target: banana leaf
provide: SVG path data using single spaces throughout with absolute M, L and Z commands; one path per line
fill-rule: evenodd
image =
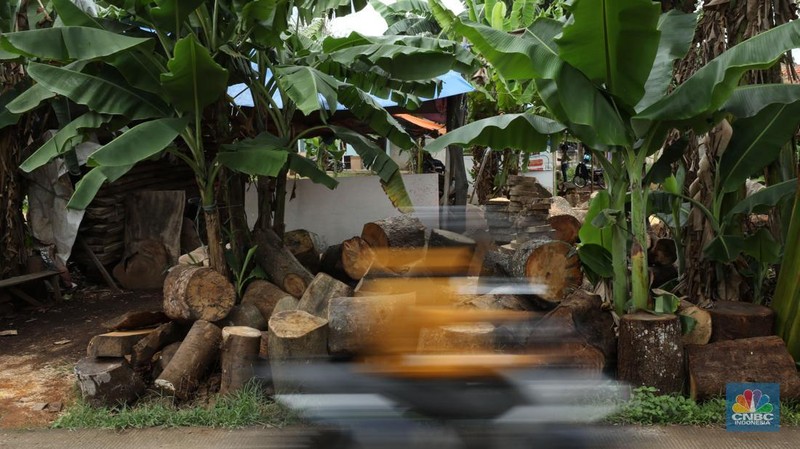
M 130 37 L 99 29 L 84 27 L 56 27 L 10 33 L 0 35 L 0 49 L 8 52 L 25 56 L 31 58 L 60 61 L 89 60 L 100 58 L 141 46 L 152 50 L 153 44 L 152 39 Z
M 144 122 L 131 128 L 90 155 L 88 165 L 92 166 L 113 167 L 130 166 L 155 155 L 162 151 L 185 129 L 189 122 L 188 118 L 166 118 Z
M 80 116 L 65 126 L 39 148 L 20 165 L 20 169 L 28 173 L 46 164 L 51 160 L 69 150 L 79 143 L 83 141 L 83 130 L 88 129 L 94 129 L 99 127 L 110 120 L 112 116 L 102 115 L 92 112 L 88 112 Z
M 178 41 L 175 46 L 172 57 L 167 64 L 169 72 L 161 74 L 160 79 L 163 88 L 173 105 L 182 112 L 193 113 L 216 101 L 227 89 L 228 71 L 213 60 L 208 50 L 198 42 L 194 36 L 188 36 Z
M 527 113 L 519 114 L 505 114 L 476 121 L 455 129 L 427 144 L 426 150 L 433 153 L 437 152 L 451 145 L 467 146 L 472 145 L 478 145 L 500 150 L 510 148 L 528 151 L 541 151 L 546 149 L 548 136 L 561 132 L 565 129 L 564 125 L 547 118 Z

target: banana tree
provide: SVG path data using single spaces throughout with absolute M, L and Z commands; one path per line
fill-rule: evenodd
M 207 227 L 210 258 L 213 268 L 227 273 L 222 246 L 216 190 L 222 166 L 260 176 L 280 176 L 290 169 L 333 188 L 335 181 L 296 154 L 294 142 L 311 131 L 296 133 L 291 123 L 297 110 L 307 114 L 318 111 L 326 118 L 335 110 L 338 101 L 348 105 L 356 116 L 368 122 L 378 134 L 407 145 L 411 140 L 389 114 L 374 103 L 366 92 L 391 93 L 400 100 L 414 101 L 416 93 L 432 95 L 436 85 L 430 78 L 470 60 L 456 54 L 456 43 L 441 43 L 434 39 L 410 42 L 385 40 L 375 41 L 356 35 L 328 42 L 327 54 L 317 57 L 314 43 L 299 33 L 299 24 L 330 13 L 351 1 L 310 2 L 163 0 L 148 4 L 127 1 L 104 4 L 113 15 L 105 18 L 90 17 L 68 0 L 52 1 L 62 26 L 29 32 L 10 33 L 0 36 L 0 58 L 26 61 L 28 75 L 37 83 L 6 106 L 10 112 L 22 113 L 59 99 L 68 99 L 74 110 L 81 113 L 34 153 L 21 167 L 29 172 L 56 157 L 67 154 L 94 129 L 104 128 L 117 136 L 89 157 L 90 170 L 78 184 L 68 207 L 85 208 L 104 182 L 117 180 L 141 160 L 167 152 L 183 160 L 193 169 L 200 192 Z M 397 165 L 370 140 L 348 130 L 328 127 L 351 143 L 378 175 L 398 205 L 410 205 Z M 243 81 L 250 85 L 259 106 L 257 119 L 265 134 L 259 139 L 246 139 L 239 145 L 230 121 L 246 113 L 235 107 L 225 93 L 229 80 Z M 416 57 L 425 57 L 428 65 L 409 64 Z M 275 101 L 276 91 L 283 101 L 282 108 Z
M 769 68 L 785 52 L 800 45 L 800 23 L 789 23 L 754 37 L 732 48 L 711 62 L 669 93 L 673 61 L 687 54 L 697 17 L 672 11 L 662 16 L 659 3 L 646 0 L 597 1 L 575 0 L 568 8 L 572 16 L 565 22 L 540 18 L 520 33 L 510 34 L 450 15 L 437 3 L 445 28 L 452 27 L 467 38 L 473 46 L 507 80 L 533 80 L 543 104 L 553 117 L 595 152 L 611 152 L 611 161 L 598 154 L 604 168 L 609 194 L 609 209 L 603 213 L 612 228 L 610 257 L 613 261 L 613 296 L 616 310 L 620 315 L 631 309 L 650 309 L 646 246 L 646 207 L 650 188 L 644 184 L 645 160 L 664 146 L 667 134 L 671 129 L 703 131 L 735 111 L 723 109 L 733 94 L 752 100 L 770 86 L 738 88 L 739 80 L 747 70 Z M 452 144 L 468 144 L 481 141 L 498 146 L 521 147 L 533 135 L 543 134 L 541 128 L 533 125 L 536 121 L 524 113 L 511 118 L 507 115 L 474 122 L 433 142 L 429 148 L 433 150 Z M 625 212 L 625 202 L 630 200 L 630 217 Z M 629 262 L 632 282 L 628 282 Z M 797 120 L 782 116 L 780 120 Z

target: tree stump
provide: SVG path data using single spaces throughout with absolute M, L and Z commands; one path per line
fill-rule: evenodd
M 413 305 L 415 300 L 415 294 L 394 295 L 361 297 L 339 297 L 331 299 L 329 310 L 329 331 L 328 348 L 331 354 L 340 355 L 355 355 L 370 350 L 378 339 L 382 338 L 386 326 L 393 320 L 397 320 L 405 309 Z
M 682 341 L 684 345 L 703 345 L 709 343 L 712 333 L 712 321 L 710 313 L 705 309 L 700 308 L 693 304 L 682 299 L 677 314 L 680 316 L 685 316 L 694 320 L 695 323 L 693 328 L 689 333 L 682 335 Z
M 309 285 L 298 304 L 297 309 L 304 311 L 324 319 L 328 318 L 329 299 L 337 297 L 353 296 L 353 289 L 349 286 L 324 273 L 319 273 Z
M 157 352 L 169 344 L 177 342 L 183 339 L 186 334 L 185 330 L 175 322 L 171 322 L 163 324 L 148 334 L 134 345 L 131 352 L 131 366 L 138 372 L 144 372 L 150 369 L 153 357 Z
M 345 241 L 340 244 L 332 246 L 327 249 L 322 257 L 321 264 L 321 271 L 330 275 L 341 282 L 350 283 L 362 279 L 369 270 L 374 261 L 375 255 L 367 242 L 360 237 L 354 237 Z
M 228 316 L 216 323 L 214 323 L 221 327 L 231 326 L 234 327 L 247 327 L 254 328 L 258 330 L 267 330 L 267 319 L 263 316 L 261 311 L 252 303 L 243 303 L 233 307 L 228 315 Z
M 361 236 L 376 253 L 376 258 L 379 264 L 395 271 L 397 267 L 401 267 L 415 262 L 423 256 L 425 244 L 425 227 L 419 219 L 408 214 L 398 216 L 367 223 L 363 227 Z
M 109 331 L 130 330 L 156 326 L 169 321 L 169 319 L 162 311 L 134 311 L 127 312 L 103 323 L 102 326 Z
M 221 361 L 222 374 L 221 375 L 220 394 L 226 394 L 239 390 L 255 377 L 255 364 L 258 358 L 261 339 L 261 332 L 253 328 L 242 326 L 231 326 L 222 329 Z
M 750 303 L 735 301 L 716 301 L 713 307 L 707 310 L 711 314 L 712 329 L 711 342 L 774 335 L 774 311 L 768 307 Z
M 562 241 L 544 240 L 531 240 L 521 245 L 514 254 L 511 261 L 512 272 L 517 278 L 526 279 L 534 289 L 541 287 L 542 291 L 537 296 L 554 306 L 582 284 L 583 278 L 580 260 L 576 252 L 572 246 Z
M 292 365 L 309 363 L 327 356 L 328 321 L 300 310 L 274 313 L 269 322 L 268 352 L 274 387 L 276 392 L 287 392 L 294 391 L 300 387 L 293 382 Z
M 221 330 L 215 325 L 203 320 L 195 322 L 172 359 L 161 374 L 155 381 L 155 385 L 163 391 L 180 399 L 187 399 L 197 387 L 204 374 L 216 359 L 221 339 Z
M 479 322 L 448 325 L 422 329 L 420 333 L 418 352 L 423 353 L 459 353 L 484 353 L 493 351 L 495 326 L 490 323 Z
M 277 286 L 296 298 L 300 298 L 308 285 L 313 280 L 313 276 L 285 246 L 279 237 L 272 230 L 255 230 L 252 237 L 257 245 L 256 258 L 259 264 L 265 271 L 272 282 Z
M 134 346 L 155 329 L 144 329 L 146 330 L 124 331 L 119 331 L 98 335 L 92 338 L 87 347 L 87 355 L 90 357 L 115 357 L 113 358 L 123 357 L 131 353 Z
M 580 220 L 575 215 L 569 214 L 564 214 L 560 215 L 552 215 L 547 219 L 550 226 L 555 232 L 554 239 L 565 242 L 571 245 L 577 244 L 579 231 L 582 225 Z
M 93 357 L 87 357 L 80 360 L 74 369 L 79 387 L 83 398 L 90 404 L 97 407 L 116 407 L 134 402 L 145 390 L 146 386 L 124 358 L 111 358 L 97 359 Z
M 286 297 L 293 298 L 293 297 L 273 284 L 265 280 L 254 280 L 248 286 L 242 299 L 241 304 L 252 304 L 259 309 L 265 320 L 269 319 L 277 303 L 282 299 Z
M 203 320 L 208 321 L 217 321 L 228 315 L 236 300 L 236 294 L 233 286 L 226 278 L 216 271 L 210 268 L 182 265 L 173 268 L 169 273 L 164 283 L 164 297 L 163 306 L 165 314 L 174 320 L 189 321 Z
M 681 341 L 681 326 L 677 315 L 654 315 L 642 312 L 624 315 L 620 321 L 617 371 L 619 380 L 626 382 L 635 387 L 644 386 L 654 387 L 662 394 L 680 393 L 683 388 L 684 376 L 683 351 Z
M 702 400 L 725 395 L 726 383 L 737 382 L 780 383 L 781 399 L 800 399 L 800 381 L 794 361 L 781 338 L 774 336 L 767 336 L 715 342 L 704 345 L 692 345 L 687 347 L 687 354 L 690 398 L 697 400 Z
M 314 275 L 320 271 L 320 259 L 327 246 L 322 238 L 315 233 L 302 229 L 290 231 L 285 233 L 283 237 L 283 241 L 286 247 L 304 267 Z

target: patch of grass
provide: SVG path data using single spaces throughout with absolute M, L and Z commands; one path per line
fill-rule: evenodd
M 133 406 L 126 406 L 119 409 L 97 408 L 80 401 L 71 407 L 53 424 L 54 428 L 76 429 L 81 428 L 116 429 L 158 427 L 207 427 L 238 428 L 250 426 L 259 426 L 282 427 L 299 421 L 289 410 L 271 400 L 258 385 L 252 384 L 233 394 L 216 398 L 212 405 L 203 405 L 191 404 L 181 407 L 174 405 L 169 397 L 152 397 L 143 399 Z
M 658 395 L 656 388 L 642 387 L 634 390 L 630 400 L 622 404 L 617 412 L 606 419 L 607 423 L 618 424 L 661 425 L 692 425 L 701 426 L 724 425 L 726 417 L 726 404 L 724 398 L 716 398 L 700 403 L 686 397 L 675 395 Z M 781 405 L 781 425 L 800 425 L 800 402 L 783 401 Z

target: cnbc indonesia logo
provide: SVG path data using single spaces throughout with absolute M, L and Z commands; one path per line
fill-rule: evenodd
M 776 416 L 773 412 L 773 407 L 769 395 L 763 394 L 760 389 L 746 389 L 743 393 L 736 396 L 736 401 L 733 405 L 731 418 L 735 426 L 772 426 Z

